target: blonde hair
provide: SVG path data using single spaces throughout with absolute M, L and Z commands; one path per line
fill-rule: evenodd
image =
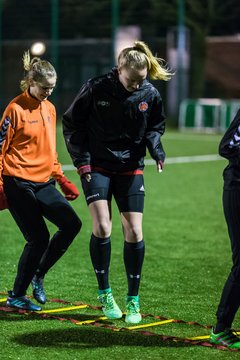
M 148 46 L 144 42 L 140 41 L 135 41 L 134 46 L 123 49 L 120 53 L 118 57 L 118 68 L 128 67 L 126 68 L 142 69 L 147 68 L 150 78 L 156 80 L 163 80 L 167 81 L 175 74 L 171 73 L 169 69 L 164 65 L 164 60 L 160 58 L 154 56 Z
M 41 82 L 43 79 L 56 78 L 58 77 L 54 68 L 49 62 L 45 60 L 41 60 L 40 58 L 36 57 L 34 57 L 31 59 L 29 51 L 25 51 L 27 52 L 24 52 L 22 60 L 23 60 L 23 66 L 26 73 L 25 77 L 20 82 L 20 87 L 22 91 L 23 91 L 27 90 L 30 86 L 30 80 L 33 80 L 37 82 Z

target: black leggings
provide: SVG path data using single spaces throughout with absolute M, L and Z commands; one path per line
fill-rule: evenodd
M 234 189 L 230 190 L 224 190 L 223 195 L 223 205 L 225 217 L 228 227 L 229 236 L 231 241 L 232 255 L 233 266 L 223 289 L 221 299 L 218 307 L 217 314 L 218 323 L 223 324 L 223 327 L 231 327 L 233 321 L 236 313 L 240 305 L 240 189 Z
M 13 177 L 3 176 L 4 188 L 9 204 L 9 209 L 13 217 L 27 242 L 19 260 L 17 274 L 14 285 L 13 290 L 17 296 L 24 296 L 33 277 L 37 270 L 40 276 L 44 276 L 47 272 L 65 252 L 81 228 L 81 221 L 69 203 L 55 187 L 55 181 L 51 180 L 46 183 L 36 183 L 19 179 Z M 50 235 L 44 217 L 57 226 L 58 230 L 50 241 Z

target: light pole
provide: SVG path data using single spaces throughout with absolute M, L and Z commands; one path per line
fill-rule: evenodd
M 112 66 L 116 65 L 115 62 L 115 51 L 116 35 L 117 29 L 119 25 L 119 0 L 112 0 L 112 17 L 111 15 L 112 24 L 111 28 L 112 30 L 112 34 L 111 38 L 112 38 L 111 56 Z
M 186 36 L 184 22 L 185 24 L 185 5 L 184 0 L 178 0 L 178 14 L 177 47 L 177 99 L 178 108 L 181 102 L 181 101 L 185 94 L 184 87 L 184 75 L 185 61 L 184 57 L 186 52 Z
M 59 16 L 59 0 L 51 0 L 51 61 L 58 75 L 58 57 L 59 59 L 58 50 L 59 30 L 59 20 L 58 22 Z M 57 102 L 57 98 L 58 100 L 57 87 L 53 93 L 52 98 L 56 105 L 57 105 L 58 101 Z
M 190 43 L 189 38 L 189 31 L 185 25 L 185 5 L 184 0 L 178 0 L 177 19 L 177 26 L 169 29 L 167 36 L 167 53 L 168 63 L 170 67 L 175 74 L 172 78 L 167 85 L 167 101 L 168 115 L 173 118 L 176 126 L 179 113 L 179 107 L 182 101 L 188 97 L 189 87 L 189 52 Z

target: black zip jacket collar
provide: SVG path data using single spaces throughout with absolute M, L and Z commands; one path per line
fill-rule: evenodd
M 78 168 L 85 165 L 93 165 L 114 171 L 125 171 L 137 169 L 142 169 L 144 166 L 144 158 L 147 148 L 154 160 L 165 160 L 165 154 L 160 139 L 165 130 L 165 116 L 164 116 L 161 96 L 157 90 L 148 80 L 144 80 L 139 89 L 133 92 L 128 92 L 119 81 L 115 67 L 110 73 L 90 80 L 84 84 L 70 107 L 63 116 L 63 130 L 68 150 L 72 158 L 74 165 Z

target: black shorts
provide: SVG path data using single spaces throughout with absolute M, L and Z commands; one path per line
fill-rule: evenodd
M 81 178 L 82 183 L 82 187 L 85 195 L 86 201 L 88 205 L 95 201 L 102 200 L 106 200 L 111 201 L 113 195 L 117 205 L 120 212 L 139 212 L 143 213 L 144 203 L 144 197 L 145 193 L 144 188 L 144 180 L 142 174 L 134 175 L 104 174 L 99 172 L 93 171 L 95 172 L 91 172 L 91 181 L 88 183 L 84 177 Z

